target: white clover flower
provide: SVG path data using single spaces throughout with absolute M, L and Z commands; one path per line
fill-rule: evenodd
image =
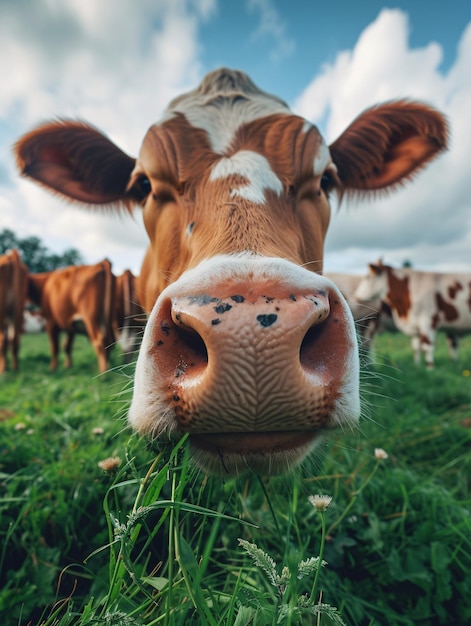
M 380 448 L 375 448 L 374 455 L 375 453 L 375 458 L 378 460 L 384 460 L 388 458 L 388 455 L 385 450 L 384 450 Z
M 23 430 L 27 427 L 26 426 L 24 423 L 20 422 L 15 425 L 15 430 L 18 431 Z
M 101 427 L 95 427 L 92 429 L 92 433 L 95 435 L 100 435 L 104 433 L 104 429 Z
M 309 501 L 314 508 L 318 511 L 323 512 L 328 508 L 332 500 L 332 497 L 325 495 L 315 494 L 317 495 L 311 495 L 308 497 Z

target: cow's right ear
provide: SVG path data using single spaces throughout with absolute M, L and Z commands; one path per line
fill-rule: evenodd
M 93 205 L 109 205 L 118 204 L 130 208 L 133 202 L 125 191 L 136 160 L 127 155 L 95 128 L 82 122 L 76 121 L 59 120 L 42 125 L 20 138 L 14 147 L 18 167 L 22 174 L 33 179 L 47 188 L 71 200 Z
M 370 273 L 374 275 L 381 275 L 382 272 L 384 268 L 383 267 L 382 262 L 374 264 L 375 263 L 369 263 L 368 265 Z

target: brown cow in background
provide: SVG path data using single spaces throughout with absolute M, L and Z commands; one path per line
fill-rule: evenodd
M 84 328 L 96 352 L 100 372 L 105 372 L 108 367 L 108 351 L 114 343 L 112 318 L 115 293 L 115 278 L 111 270 L 111 263 L 106 259 L 94 265 L 71 266 L 44 273 L 30 274 L 28 281 L 28 297 L 36 304 L 41 307 L 42 313 L 46 319 L 46 330 L 49 337 L 51 349 L 51 369 L 56 370 L 60 332 L 65 331 L 67 335 L 64 345 L 66 367 L 70 367 L 72 363 L 71 353 L 75 334 Z
M 23 313 L 26 297 L 28 268 L 21 260 L 17 249 L 0 256 L 0 375 L 7 369 L 7 354 L 8 344 L 11 343 L 11 352 L 12 358 L 11 367 L 14 371 L 18 369 L 18 355 L 23 322 Z
M 146 321 L 146 315 L 138 300 L 136 289 L 136 278 L 128 268 L 120 275 L 116 276 L 115 303 L 113 321 L 113 328 L 116 339 L 124 354 L 125 363 L 130 361 L 138 341 L 138 337 L 142 335 Z

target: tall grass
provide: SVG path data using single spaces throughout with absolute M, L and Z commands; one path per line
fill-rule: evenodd
M 384 334 L 377 342 L 377 365 L 365 367 L 362 382 L 367 405 L 360 430 L 335 434 L 317 457 L 289 476 L 264 480 L 254 475 L 224 480 L 207 477 L 192 469 L 185 438 L 173 447 L 163 440 L 154 450 L 129 432 L 124 419 L 133 367 L 121 369 L 119 353 L 113 354 L 113 371 L 96 377 L 94 354 L 85 340 L 78 342 L 74 372 L 48 373 L 47 345 L 43 336 L 25 337 L 21 373 L 6 373 L 0 383 L 0 624 L 20 624 L 135 624 L 176 626 L 194 624 L 226 625 L 297 624 L 401 625 L 468 624 L 471 620 L 471 499 L 470 495 L 471 343 L 464 340 L 458 363 L 449 361 L 444 342 L 439 342 L 435 372 L 414 367 L 407 337 Z M 328 494 L 333 500 L 324 512 L 312 505 L 313 494 Z M 385 449 L 389 458 L 375 458 L 375 448 Z

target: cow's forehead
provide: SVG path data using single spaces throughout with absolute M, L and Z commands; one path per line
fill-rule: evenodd
M 240 94 L 221 94 L 210 98 L 201 95 L 191 94 L 186 98 L 182 99 L 172 107 L 169 107 L 161 123 L 173 118 L 179 113 L 183 114 L 191 126 L 206 131 L 213 151 L 218 154 L 224 154 L 230 146 L 237 131 L 241 126 L 274 114 L 292 115 L 291 111 L 279 101 L 263 95 L 255 95 L 247 96 Z

